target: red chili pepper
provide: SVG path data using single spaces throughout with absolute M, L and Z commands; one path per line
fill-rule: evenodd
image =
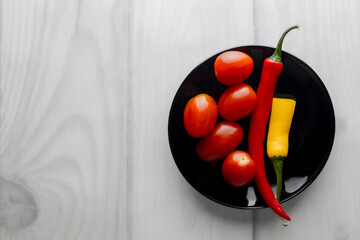
M 281 61 L 281 49 L 283 40 L 287 33 L 298 26 L 297 25 L 287 29 L 280 38 L 276 49 L 272 56 L 271 56 L 264 61 L 260 82 L 257 91 L 257 104 L 251 116 L 248 141 L 249 145 L 249 153 L 255 162 L 256 164 L 256 172 L 255 181 L 258 189 L 263 199 L 270 208 L 281 217 L 289 221 L 292 220 L 285 212 L 278 201 L 276 200 L 266 176 L 264 161 L 264 154 L 263 145 L 267 126 L 270 114 L 273 96 L 278 78 L 283 68 L 283 65 Z

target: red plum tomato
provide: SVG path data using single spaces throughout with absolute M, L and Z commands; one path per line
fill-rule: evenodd
M 184 112 L 183 118 L 184 124 L 186 130 L 189 135 L 196 138 L 200 138 L 205 136 L 209 134 L 213 129 L 216 124 L 218 115 L 218 108 L 215 100 L 210 96 L 206 94 L 202 93 L 197 95 L 189 100 L 185 107 Z
M 230 86 L 239 84 L 245 80 L 250 76 L 252 72 L 254 67 L 254 63 L 252 58 L 247 54 L 240 51 L 227 51 L 220 54 L 216 59 L 214 63 L 214 67 L 215 73 L 217 80 L 223 84 Z
M 229 121 L 237 121 L 246 117 L 254 110 L 257 100 L 257 96 L 254 90 L 249 85 L 245 83 L 241 83 L 241 84 L 230 87 L 224 91 L 219 100 L 218 105 L 218 109 L 220 116 Z
M 199 140 L 196 146 L 196 151 L 199 157 L 203 160 L 207 162 L 213 162 L 225 158 L 229 154 L 236 149 L 241 142 L 243 137 L 243 129 L 239 124 L 235 122 L 226 121 L 220 123 L 216 125 L 209 135 Z
M 247 185 L 254 179 L 256 172 L 256 167 L 254 162 L 248 153 L 240 150 L 236 150 L 228 155 L 225 159 L 222 166 L 222 173 L 223 177 L 228 184 L 234 187 L 242 187 Z

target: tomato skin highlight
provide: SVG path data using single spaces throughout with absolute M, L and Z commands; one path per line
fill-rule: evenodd
M 184 124 L 186 130 L 189 135 L 196 138 L 200 138 L 205 136 L 209 134 L 213 129 L 216 124 L 218 115 L 218 109 L 216 101 L 210 96 L 206 94 L 202 93 L 197 95 L 189 100 L 185 107 L 184 112 L 183 118 Z
M 211 133 L 207 136 L 203 138 L 197 143 L 196 147 L 196 151 L 199 157 L 203 160 L 207 162 L 213 162 L 224 158 L 230 153 L 236 149 L 241 142 L 243 138 L 243 129 L 239 124 L 235 122 L 226 121 L 220 123 L 216 125 Z
M 221 96 L 218 103 L 218 109 L 220 116 L 229 121 L 237 121 L 246 117 L 255 109 L 257 98 L 255 91 L 251 87 L 251 86 L 245 83 L 242 83 L 238 85 L 232 86 L 225 90 Z
M 238 150 L 236 150 L 228 155 L 224 161 L 222 167 L 222 173 L 223 177 L 228 184 L 234 187 L 243 187 L 247 185 L 254 179 L 256 172 L 256 168 L 255 163 L 247 152 Z
M 214 68 L 216 77 L 220 83 L 230 86 L 239 84 L 245 80 L 250 76 L 252 72 L 254 67 L 254 63 L 252 58 L 248 54 L 238 51 L 227 51 L 220 54 L 216 59 L 214 63 Z

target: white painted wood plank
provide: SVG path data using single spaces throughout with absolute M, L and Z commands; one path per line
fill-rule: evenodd
M 1 80 L 0 166 L 0 239 L 125 239 L 127 226 L 126 194 L 127 118 L 127 76 L 128 14 L 127 1 L 98 1 L 92 0 L 76 1 L 66 0 L 62 1 L 44 0 L 33 1 L 3 0 L 1 4 L 1 39 L 0 48 Z
M 342 1 L 338 0 L 326 1 L 279 1 L 257 0 L 255 7 L 255 15 L 256 37 L 258 44 L 274 46 L 282 31 L 293 24 L 300 24 L 300 30 L 292 33 L 285 40 L 283 49 L 297 56 L 311 66 L 323 80 L 330 94 L 334 105 L 336 117 L 336 134 L 334 146 L 329 160 L 323 171 L 313 184 L 304 192 L 294 199 L 283 205 L 293 219 L 289 226 L 285 229 L 280 225 L 276 216 L 270 211 L 260 210 L 256 212 L 255 221 L 255 239 L 357 239 L 360 233 L 358 226 L 360 218 L 360 184 L 357 177 L 360 164 L 358 160 L 360 140 L 359 135 L 360 110 L 358 106 L 360 99 L 359 91 L 360 85 L 358 78 L 360 74 L 360 61 L 358 57 L 360 36 L 360 29 L 358 28 L 360 4 L 358 1 Z
M 167 123 L 171 102 L 180 84 L 190 71 L 198 64 L 215 53 L 231 47 L 253 43 L 253 18 L 252 1 L 229 1 L 225 4 L 218 1 L 195 1 L 191 0 L 177 1 L 167 1 L 163 0 L 147 1 L 136 0 L 133 4 L 134 13 L 131 25 L 132 52 L 131 57 L 131 66 L 133 103 L 133 129 L 132 154 L 130 163 L 132 169 L 131 186 L 131 233 L 130 239 L 138 240 L 143 239 L 153 240 L 170 239 L 252 239 L 252 212 L 248 211 L 231 209 L 212 202 L 198 193 L 183 179 L 172 158 L 169 147 L 167 133 Z

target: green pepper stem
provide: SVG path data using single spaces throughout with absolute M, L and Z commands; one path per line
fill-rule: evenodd
M 271 161 L 273 165 L 276 175 L 277 184 L 276 195 L 277 200 L 280 202 L 280 200 L 282 189 L 282 185 L 283 181 L 282 176 L 283 165 L 284 163 L 285 157 L 280 156 L 276 156 L 271 158 Z
M 297 29 L 299 28 L 298 24 L 287 29 L 282 35 L 278 42 L 276 49 L 273 54 L 273 55 L 268 58 L 273 61 L 281 63 L 282 44 L 284 39 L 287 34 L 287 33 L 296 28 Z
M 283 166 L 285 158 L 285 157 L 280 156 L 276 156 L 271 158 L 270 159 L 273 165 L 276 175 L 277 184 L 276 193 L 276 198 L 279 203 L 280 201 L 282 190 L 283 181 L 282 176 Z M 279 217 L 281 222 L 283 226 L 288 226 L 289 222 L 280 217 Z

